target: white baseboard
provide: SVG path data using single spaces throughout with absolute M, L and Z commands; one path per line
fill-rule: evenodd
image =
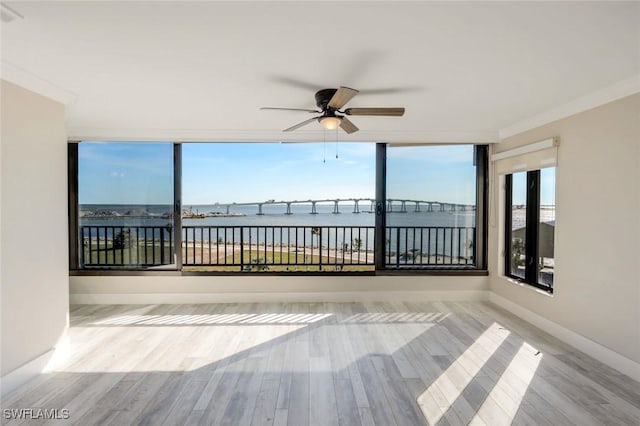
M 70 304 L 187 304 L 210 303 L 257 303 L 280 302 L 361 302 L 384 301 L 489 301 L 489 292 L 485 290 L 471 290 L 469 291 L 386 291 L 326 292 L 270 292 L 256 293 L 252 292 L 232 293 L 146 293 L 124 294 L 70 294 Z
M 594 358 L 630 377 L 637 381 L 640 381 L 640 364 L 604 346 L 568 329 L 533 312 L 491 291 L 489 301 L 511 312 L 519 317 Z
M 5 395 L 33 379 L 43 372 L 54 355 L 55 349 L 50 350 L 0 378 L 0 395 L 4 397 Z

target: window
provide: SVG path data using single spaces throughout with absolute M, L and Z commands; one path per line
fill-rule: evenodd
M 486 270 L 486 191 L 487 147 L 470 145 L 397 147 L 381 143 L 299 144 L 89 142 L 69 143 L 69 222 L 70 270 L 172 270 L 187 273 L 271 272 L 276 273 L 366 273 L 403 269 Z
M 70 211 L 76 211 L 74 228 L 77 235 L 74 245 L 77 250 L 78 267 L 82 269 L 101 268 L 134 269 L 175 266 L 174 251 L 175 241 L 173 205 L 174 201 L 173 145 L 168 143 L 112 143 L 84 142 L 76 145 L 77 149 L 77 207 Z
M 386 241 L 385 263 L 387 268 L 475 268 L 477 264 L 476 251 L 478 171 L 483 171 L 483 159 L 477 167 L 477 148 L 472 145 L 426 146 L 405 146 L 395 147 L 391 145 L 387 151 L 386 190 Z
M 184 143 L 182 147 L 183 192 L 182 255 L 184 269 L 188 271 L 303 272 L 354 272 L 373 271 L 374 219 L 371 208 L 375 191 L 375 145 L 364 143 L 342 143 L 338 146 L 315 143 L 296 144 Z
M 551 292 L 553 291 L 554 265 L 555 205 L 555 167 L 508 174 L 505 178 L 505 275 Z

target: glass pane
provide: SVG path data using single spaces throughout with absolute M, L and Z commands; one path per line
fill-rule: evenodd
M 526 211 L 527 189 L 527 172 L 521 172 L 512 174 L 512 191 L 511 195 L 512 199 L 511 212 L 512 223 L 511 224 L 511 251 L 509 254 L 510 262 L 510 271 L 511 275 L 525 279 L 525 264 L 526 254 L 525 250 L 526 242 Z
M 414 267 L 474 267 L 476 178 L 476 168 L 474 164 L 474 145 L 451 145 L 442 146 L 389 147 L 387 151 L 387 199 L 385 264 L 391 268 Z
M 110 268 L 131 269 L 155 267 L 165 267 L 174 264 L 173 195 L 173 145 L 169 143 L 115 143 L 81 142 L 78 149 L 79 221 L 79 238 L 80 268 Z
M 538 282 L 549 287 L 553 287 L 554 267 L 554 245 L 555 223 L 555 168 L 548 168 L 540 170 L 540 216 L 538 253 L 539 257 L 538 268 Z
M 374 227 L 373 200 L 375 196 L 375 145 L 366 143 L 323 144 L 319 143 L 283 144 L 266 143 L 252 144 L 237 143 L 191 144 L 183 144 L 183 262 L 185 270 L 224 271 L 275 271 L 279 272 L 360 271 L 374 270 Z

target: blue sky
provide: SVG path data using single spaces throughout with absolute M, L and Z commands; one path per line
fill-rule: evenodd
M 473 164 L 473 157 L 474 149 L 472 145 L 450 145 L 448 146 L 391 147 L 387 151 L 387 198 L 413 199 L 466 204 L 475 204 L 475 176 L 476 170 Z
M 173 204 L 173 151 L 172 144 L 164 143 L 114 143 L 84 142 L 79 144 L 79 204 Z
M 371 143 L 339 143 L 336 150 L 336 143 L 312 144 L 183 144 L 183 204 L 202 204 L 262 201 L 270 199 L 289 200 L 336 198 L 373 198 L 375 194 L 375 145 Z M 472 164 L 473 147 L 469 146 L 448 147 L 390 148 L 388 152 L 388 197 L 467 203 L 473 203 L 475 196 L 475 169 Z
M 540 184 L 540 205 L 555 205 L 555 185 L 556 171 L 555 167 L 541 169 Z M 517 205 L 526 204 L 526 172 L 513 173 L 512 184 L 512 204 Z
M 336 198 L 373 198 L 375 190 L 375 144 L 368 143 L 328 143 L 311 144 L 184 143 L 182 148 L 183 164 L 183 205 L 264 201 L 270 199 L 282 200 Z M 81 204 L 171 204 L 173 199 L 172 148 L 171 143 L 81 143 L 79 150 L 79 200 Z M 396 147 L 388 148 L 387 183 L 387 197 L 471 204 L 475 201 L 475 168 L 472 162 L 474 148 L 470 145 L 452 146 Z M 551 200 L 543 192 L 542 204 L 551 204 Z M 547 173 L 543 173 L 543 180 L 555 179 Z

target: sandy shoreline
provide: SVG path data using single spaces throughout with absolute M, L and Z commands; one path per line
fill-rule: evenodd
M 346 250 L 324 247 L 299 246 L 291 245 L 245 243 L 242 248 L 246 252 L 253 258 L 259 258 L 265 254 L 266 247 L 266 255 L 299 256 L 329 257 L 330 264 L 374 264 L 374 250 Z M 184 259 L 190 264 L 214 264 L 224 263 L 225 258 L 234 257 L 239 260 L 241 248 L 239 243 L 233 244 L 217 244 L 211 241 L 197 241 L 183 242 L 182 246 Z M 445 265 L 450 264 L 458 265 L 471 264 L 471 260 L 443 255 L 418 256 L 414 259 L 410 258 L 405 260 L 401 258 L 398 263 L 402 265 L 408 264 L 425 265 L 441 264 Z M 395 255 L 389 256 L 384 256 L 388 263 L 393 264 L 398 261 Z

